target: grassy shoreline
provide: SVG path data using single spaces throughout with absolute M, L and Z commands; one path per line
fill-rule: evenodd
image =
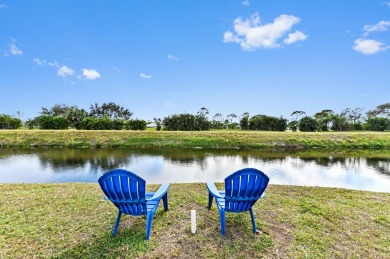
M 71 258 L 116 258 L 120 257 L 137 258 L 169 258 L 173 257 L 188 258 L 252 258 L 263 257 L 267 258 L 298 257 L 357 257 L 386 258 L 390 253 L 390 193 L 380 193 L 333 188 L 306 187 L 271 185 L 267 188 L 267 199 L 260 200 L 254 207 L 257 225 L 261 232 L 255 235 L 251 232 L 250 214 L 227 214 L 226 238 L 221 237 L 219 230 L 219 217 L 214 203 L 211 211 L 207 210 L 207 191 L 204 184 L 172 184 L 169 193 L 169 211 L 164 213 L 162 206 L 158 210 L 154 221 L 150 242 L 145 241 L 145 218 L 124 216 L 116 237 L 110 236 L 116 216 L 116 208 L 109 202 L 104 200 L 98 184 L 74 183 L 63 184 L 0 184 L 3 195 L 0 198 L 0 258 L 44 257 Z M 196 209 L 198 219 L 197 232 L 194 236 L 190 232 L 190 209 Z M 147 188 L 153 190 L 158 186 L 152 185 Z
M 335 149 L 354 149 L 358 148 L 365 149 L 390 149 L 390 132 L 311 132 L 307 133 L 301 132 L 275 132 L 253 131 L 201 131 L 197 132 L 143 131 L 99 131 L 67 130 L 0 130 L 0 147 L 6 148 L 15 147 L 27 148 L 34 147 L 56 147 L 79 148 L 124 147 L 143 148 L 201 148 L 224 149 L 232 148 L 241 149 L 314 149 L 318 148 Z

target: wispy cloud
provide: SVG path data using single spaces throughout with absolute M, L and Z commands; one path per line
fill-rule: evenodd
M 358 39 L 354 41 L 354 44 L 353 49 L 356 51 L 365 55 L 370 55 L 383 51 L 388 50 L 386 49 L 390 48 L 383 43 L 376 40 L 364 39 Z
M 305 40 L 308 36 L 299 31 L 289 34 L 287 38 L 284 38 L 287 33 L 292 29 L 292 27 L 300 22 L 300 18 L 292 15 L 281 15 L 274 19 L 273 23 L 270 23 L 262 25 L 258 14 L 257 12 L 244 21 L 240 16 L 234 20 L 234 33 L 229 31 L 225 32 L 223 42 L 228 43 L 232 42 L 238 44 L 245 50 L 253 50 L 259 48 L 279 48 L 283 43 L 287 44 L 291 44 L 295 42 Z
M 4 53 L 3 55 L 6 56 L 12 56 L 10 55 L 15 56 L 22 55 L 23 53 L 23 52 L 17 45 L 17 44 L 16 40 L 12 38 L 8 48 Z
M 167 57 L 169 60 L 173 60 L 178 61 L 178 58 L 170 54 L 168 54 Z
M 38 58 L 34 58 L 33 61 L 34 63 L 40 66 L 42 66 L 46 65 L 46 60 L 42 60 Z
M 139 76 L 144 79 L 150 79 L 153 77 L 151 75 L 147 75 L 144 73 L 140 73 L 140 75 Z
M 58 76 L 65 77 L 74 75 L 74 70 L 73 70 L 70 68 L 64 65 L 62 66 L 58 69 L 57 74 Z
M 386 50 L 390 49 L 390 46 L 389 46 L 384 43 L 377 40 L 369 39 L 366 38 L 372 33 L 375 32 L 380 32 L 387 31 L 390 26 L 390 21 L 381 21 L 374 25 L 365 25 L 363 28 L 364 34 L 363 32 L 362 36 L 354 41 L 353 49 L 358 52 L 365 55 L 372 55 L 382 51 L 386 51 Z
M 43 67 L 44 66 L 56 67 L 60 67 L 60 66 L 56 61 L 52 62 L 48 62 L 45 60 L 43 60 L 39 58 L 35 58 L 34 57 L 33 62 L 36 64 Z
M 389 7 L 390 7 L 390 1 L 385 4 Z
M 283 42 L 287 44 L 291 44 L 300 41 L 304 41 L 309 36 L 299 31 L 296 31 L 296 32 L 288 34 L 288 36 Z
M 0 4 L 0 9 L 5 8 L 7 6 L 4 4 Z
M 387 31 L 390 25 L 390 21 L 381 21 L 374 25 L 365 25 L 363 28 L 364 32 L 363 36 L 366 37 L 370 34 L 370 33 L 375 32 Z
M 241 4 L 245 6 L 249 6 L 250 4 L 249 0 L 244 0 Z
M 82 74 L 83 78 L 89 80 L 93 80 L 97 79 L 101 77 L 100 73 L 94 69 L 82 69 Z

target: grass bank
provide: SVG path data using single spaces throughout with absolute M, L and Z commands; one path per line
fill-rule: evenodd
M 337 149 L 346 148 L 353 149 L 357 148 L 368 149 L 386 149 L 390 148 L 390 132 L 317 132 L 313 133 L 293 132 L 237 131 L 202 131 L 198 132 L 132 131 L 98 131 L 66 130 L 0 130 L 0 147 L 62 147 L 75 148 L 106 147 L 163 148 L 220 148 L 259 149 L 282 148 L 294 149 L 317 148 L 322 148 Z
M 1 193 L 0 200 L 0 258 L 31 258 L 35 257 L 80 258 L 124 257 L 129 258 L 143 257 L 156 258 L 178 257 L 183 258 L 248 258 L 261 257 L 272 258 L 295 257 L 339 257 L 388 258 L 390 251 L 390 194 L 358 191 L 330 188 L 319 188 L 270 185 L 267 189 L 268 198 L 260 201 L 254 206 L 257 226 L 262 231 L 255 235 L 251 231 L 250 213 L 240 214 L 227 214 L 226 237 L 221 237 L 219 230 L 219 216 L 214 203 L 211 211 L 207 210 L 207 192 L 204 184 L 172 184 L 169 193 L 169 212 L 164 212 L 161 205 L 156 214 L 150 241 L 145 241 L 145 219 L 138 217 L 123 216 L 117 237 L 110 236 L 116 216 L 116 208 L 108 201 L 104 201 L 101 190 L 97 184 L 74 184 L 0 184 Z M 198 218 L 197 232 L 194 236 L 190 232 L 190 209 L 196 209 Z M 157 186 L 147 186 L 153 190 Z

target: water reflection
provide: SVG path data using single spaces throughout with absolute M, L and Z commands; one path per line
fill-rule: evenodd
M 245 167 L 256 167 L 268 174 L 273 184 L 282 184 L 335 187 L 390 192 L 390 151 L 340 151 L 334 152 L 314 151 L 304 151 L 286 152 L 263 150 L 213 150 L 169 149 L 143 149 L 139 150 L 119 149 L 39 149 L 30 150 L 10 149 L 0 149 L 0 182 L 6 183 L 13 182 L 19 183 L 32 182 L 38 183 L 59 182 L 95 182 L 105 172 L 113 168 L 125 168 L 138 174 L 150 183 L 169 182 L 173 183 L 200 182 L 212 181 L 221 182 L 228 174 Z

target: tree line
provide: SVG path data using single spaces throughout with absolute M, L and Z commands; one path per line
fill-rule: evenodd
M 316 113 L 312 116 L 306 115 L 306 111 L 292 111 L 290 120 L 282 117 L 277 117 L 260 114 L 251 116 L 247 112 L 238 117 L 234 112 L 224 117 L 221 113 L 217 113 L 210 118 L 208 108 L 203 107 L 195 114 L 185 113 L 169 115 L 163 118 L 154 118 L 154 122 L 157 130 L 178 131 L 191 131 L 210 130 L 231 129 L 250 130 L 283 131 L 287 130 L 307 132 L 322 131 L 342 131 L 359 130 L 382 131 L 390 130 L 390 103 L 385 103 L 377 106 L 376 108 L 365 113 L 362 108 L 347 108 L 337 115 L 333 110 L 327 109 L 323 110 Z M 133 114 L 129 109 L 111 102 L 100 105 L 96 103 L 91 105 L 89 111 L 77 107 L 76 105 L 70 106 L 63 104 L 57 104 L 50 108 L 41 107 L 40 115 L 32 119 L 28 119 L 23 123 L 21 119 L 14 116 L 4 114 L 0 115 L 0 129 L 16 129 L 24 126 L 30 129 L 36 128 L 43 129 L 67 129 L 71 128 L 87 130 L 146 130 L 148 122 L 141 119 L 132 119 Z

